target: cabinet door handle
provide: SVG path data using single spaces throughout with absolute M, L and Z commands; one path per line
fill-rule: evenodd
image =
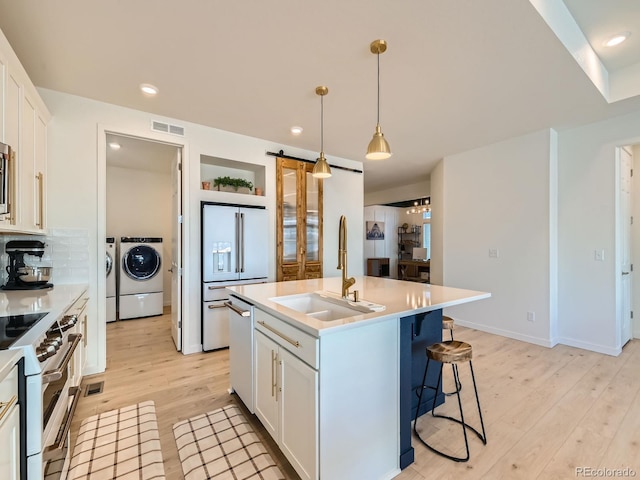
M 291 344 L 297 348 L 301 347 L 299 341 L 295 340 L 288 336 L 280 332 L 263 321 L 258 321 L 257 323 L 275 334 L 284 340 Z
M 215 305 L 211 304 L 209 306 L 208 304 L 208 309 L 214 309 L 225 308 L 226 305 L 224 304 L 219 304 Z
M 42 172 L 39 172 L 36 177 L 38 183 L 39 209 L 38 216 L 38 220 L 35 225 L 41 228 L 39 229 L 44 229 L 44 176 Z
M 16 395 L 15 395 L 7 402 L 0 402 L 0 422 L 1 422 L 5 415 L 10 411 L 14 404 L 16 404 L 18 399 Z
M 276 393 L 277 382 L 276 381 L 276 361 L 277 357 L 276 353 L 273 349 L 271 352 L 272 360 L 271 364 L 272 368 L 271 370 L 272 376 L 272 397 L 274 397 Z

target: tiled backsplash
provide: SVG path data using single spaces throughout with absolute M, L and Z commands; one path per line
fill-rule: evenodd
M 26 265 L 52 266 L 52 272 L 51 283 L 58 284 L 88 283 L 90 270 L 89 265 L 89 242 L 88 229 L 51 229 L 48 236 L 20 235 L 0 235 L 0 284 L 4 285 L 7 280 L 6 268 L 9 263 L 9 258 L 5 250 L 6 243 L 13 240 L 37 240 L 45 243 L 45 252 L 41 259 L 30 255 L 24 257 Z

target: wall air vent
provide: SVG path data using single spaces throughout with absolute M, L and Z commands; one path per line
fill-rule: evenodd
M 167 123 L 156 121 L 152 121 L 152 130 L 159 132 L 172 134 L 173 135 L 184 136 L 185 132 L 184 127 L 176 125 L 172 125 Z

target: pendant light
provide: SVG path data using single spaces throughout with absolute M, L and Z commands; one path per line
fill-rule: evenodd
M 324 86 L 318 86 L 315 93 L 321 97 L 321 145 L 319 158 L 317 159 L 312 172 L 312 176 L 316 178 L 328 178 L 332 176 L 331 171 L 329 166 L 324 155 L 323 146 L 323 100 L 324 96 L 328 94 L 328 87 Z
M 370 160 L 384 160 L 388 158 L 392 155 L 390 148 L 381 130 L 380 123 L 380 55 L 386 51 L 387 47 L 386 41 L 381 39 L 373 41 L 370 45 L 370 49 L 372 53 L 376 54 L 377 58 L 378 73 L 377 78 L 377 122 L 374 135 L 368 146 L 367 152 L 365 157 Z

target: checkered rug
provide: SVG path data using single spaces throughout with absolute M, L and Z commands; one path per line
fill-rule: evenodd
M 177 423 L 173 427 L 185 480 L 205 480 L 209 479 L 224 480 L 230 479 L 239 480 L 273 480 L 284 479 L 284 477 L 238 407 L 234 405 L 229 405 L 220 409 Z
M 154 401 L 150 401 L 92 416 L 82 421 L 70 465 L 68 480 L 88 479 L 93 480 L 152 480 L 161 480 L 165 479 Z

